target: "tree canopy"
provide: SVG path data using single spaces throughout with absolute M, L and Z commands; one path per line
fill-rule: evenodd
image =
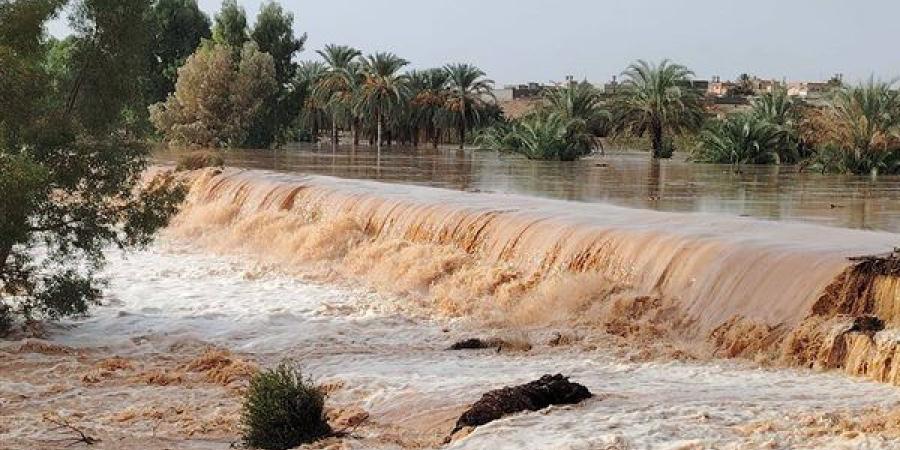
M 101 280 L 95 275 L 105 262 L 104 249 L 111 245 L 127 248 L 148 244 L 156 230 L 165 225 L 183 196 L 183 189 L 167 177 L 144 179 L 148 150 L 128 128 L 128 111 L 136 106 L 140 76 L 146 69 L 149 34 L 144 19 L 148 5 L 142 0 L 85 0 L 72 3 L 70 24 L 75 34 L 63 44 L 46 39 L 43 23 L 57 15 L 66 2 L 43 0 L 0 1 L 0 23 L 13 25 L 0 30 L 0 121 L 0 200 L 0 317 L 0 322 L 9 326 L 11 313 L 19 313 L 28 318 L 53 318 L 83 312 L 100 297 Z

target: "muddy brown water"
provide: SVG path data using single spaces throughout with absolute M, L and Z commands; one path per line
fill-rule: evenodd
M 509 193 L 593 203 L 601 202 L 630 207 L 663 211 L 719 213 L 772 220 L 808 222 L 838 227 L 900 232 L 900 176 L 861 176 L 825 175 L 806 171 L 796 166 L 742 166 L 738 173 L 730 166 L 689 163 L 682 154 L 671 160 L 652 163 L 644 152 L 619 152 L 575 162 L 530 161 L 513 155 L 499 156 L 494 152 L 397 148 L 384 148 L 380 160 L 368 146 L 334 148 L 326 144 L 316 145 L 295 145 L 281 150 L 223 150 L 228 165 L 239 167 L 433 186 L 459 190 Z M 156 161 L 174 162 L 180 149 L 156 152 Z

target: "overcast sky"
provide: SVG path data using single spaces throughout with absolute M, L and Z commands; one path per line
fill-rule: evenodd
M 743 72 L 776 79 L 825 79 L 842 72 L 847 80 L 859 80 L 873 74 L 886 80 L 900 75 L 900 0 L 577 0 L 561 1 L 539 0 L 304 0 L 280 2 L 295 15 L 295 30 L 309 33 L 308 46 L 299 59 L 315 58 L 314 51 L 327 43 L 351 44 L 367 52 L 392 51 L 413 62 L 413 67 L 424 68 L 454 61 L 476 63 L 500 84 L 560 80 L 568 74 L 598 82 L 607 80 L 637 58 L 656 60 L 667 57 L 691 67 L 700 79 L 716 75 L 728 80 Z M 219 8 L 220 0 L 199 0 L 200 7 L 212 16 Z M 261 1 L 242 1 L 252 23 Z M 51 32 L 58 35 L 66 32 L 61 20 L 51 25 Z

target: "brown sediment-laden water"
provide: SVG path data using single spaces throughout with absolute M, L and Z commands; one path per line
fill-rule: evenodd
M 52 327 L 45 338 L 5 342 L 0 349 L 0 440 L 13 448 L 52 448 L 51 440 L 68 436 L 42 419 L 52 413 L 101 438 L 100 448 L 218 448 L 238 439 L 239 394 L 251 372 L 286 357 L 294 359 L 328 389 L 332 421 L 353 427 L 352 435 L 318 444 L 314 448 L 592 449 L 609 448 L 893 448 L 900 444 L 900 395 L 896 361 L 898 284 L 896 260 L 889 254 L 898 243 L 891 205 L 863 215 L 881 231 L 820 226 L 816 223 L 778 222 L 715 212 L 656 211 L 609 204 L 497 192 L 470 186 L 468 192 L 427 186 L 294 173 L 227 168 L 202 170 L 186 176 L 192 188 L 187 204 L 156 246 L 127 258 L 111 252 L 109 296 L 93 316 Z M 562 373 L 594 394 L 582 403 L 505 416 L 444 443 L 462 412 L 489 390 L 526 383 L 548 373 Z M 819 216 L 791 210 L 807 222 L 844 221 L 846 208 L 829 208 Z M 484 349 L 448 351 L 452 343 L 477 337 L 497 344 Z M 848 204 L 860 198 L 845 191 L 832 197 Z

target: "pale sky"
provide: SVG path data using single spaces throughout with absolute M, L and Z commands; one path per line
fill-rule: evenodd
M 356 46 L 365 52 L 392 51 L 413 62 L 413 68 L 425 68 L 449 62 L 468 62 L 478 65 L 500 84 L 559 81 L 569 74 L 595 82 L 606 81 L 635 59 L 659 60 L 665 56 L 692 68 L 700 79 L 717 75 L 729 80 L 744 72 L 767 78 L 798 80 L 826 79 L 838 72 L 851 82 L 873 75 L 889 80 L 900 75 L 900 0 L 593 0 L 552 1 L 548 0 L 302 0 L 280 2 L 295 15 L 295 30 L 309 33 L 307 47 L 298 59 L 315 59 L 314 50 L 330 42 Z M 221 4 L 219 0 L 199 0 L 200 7 L 212 17 Z M 241 1 L 252 23 L 262 1 Z M 49 29 L 57 35 L 66 33 L 63 23 L 53 23 Z

